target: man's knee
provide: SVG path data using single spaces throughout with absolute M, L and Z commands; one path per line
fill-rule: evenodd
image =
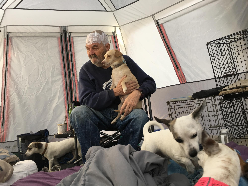
M 76 117 L 84 115 L 89 113 L 90 112 L 90 108 L 84 105 L 80 105 L 82 106 L 78 106 L 73 109 L 71 113 L 71 116 Z
M 83 122 L 84 119 L 89 118 L 92 114 L 92 112 L 89 107 L 88 107 L 84 105 L 80 105 L 82 106 L 78 106 L 73 109 L 70 116 L 70 119 L 72 126 L 78 123 L 77 121 L 82 121 L 79 123 Z
M 143 122 L 141 123 L 145 123 L 148 122 L 149 118 L 148 120 L 148 115 L 146 113 L 143 109 L 135 109 L 129 114 L 131 118 L 138 119 L 136 120 Z

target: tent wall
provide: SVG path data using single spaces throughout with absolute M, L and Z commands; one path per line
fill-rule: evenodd
M 125 45 L 127 50 L 127 54 L 148 74 L 155 79 L 157 87 L 159 88 L 179 83 L 178 79 L 176 75 L 171 62 L 167 54 L 167 52 L 161 39 L 153 19 L 152 16 L 148 18 L 144 19 L 131 23 L 125 25 L 120 28 L 123 35 Z
M 43 25 L 35 26 L 29 26 L 31 25 L 25 26 L 23 25 L 19 26 L 21 25 L 17 26 L 19 25 L 14 26 L 12 25 L 8 25 L 10 26 L 3 27 L 5 28 L 5 32 L 8 33 L 28 34 L 27 35 L 33 34 L 48 33 L 59 33 L 60 31 L 60 27 L 52 26 L 41 26 Z
M 187 13 L 169 21 L 163 23 L 162 19 L 160 22 L 164 24 L 163 25 L 170 41 L 171 46 L 175 53 L 179 62 L 186 77 L 187 82 L 190 82 L 202 80 L 209 79 L 214 77 L 209 55 L 206 44 L 211 41 L 219 38 L 242 30 L 248 28 L 248 2 L 245 0 L 234 1 L 232 0 L 218 0 L 220 1 L 215 1 L 197 9 Z
M 211 83 L 207 86 L 202 86 L 198 90 L 206 90 L 216 86 L 211 82 L 215 81 L 206 81 L 204 80 L 214 78 L 213 72 L 206 43 L 211 41 L 236 32 L 248 28 L 248 2 L 244 0 L 237 1 L 233 0 L 219 0 L 217 1 L 206 1 L 202 3 L 198 3 L 182 10 L 169 13 L 168 10 L 160 13 L 155 16 L 158 20 L 160 24 L 163 24 L 172 47 L 182 68 L 188 82 L 192 82 L 192 84 L 188 83 L 185 85 L 179 85 L 167 87 L 157 90 L 152 98 L 153 99 L 153 107 L 154 113 L 165 117 L 168 111 L 166 106 L 163 110 L 160 105 L 165 105 L 166 102 L 173 98 L 191 96 L 196 90 L 195 83 L 198 82 L 206 84 Z M 232 53 L 233 55 L 242 54 L 241 56 L 233 56 L 238 59 L 237 62 L 246 60 L 248 56 L 243 56 L 243 52 L 237 52 L 240 48 L 236 47 Z M 163 95 L 165 101 L 162 103 L 160 99 Z M 247 63 L 243 68 L 247 70 Z M 225 64 L 225 60 L 223 60 L 223 64 Z M 180 5 L 178 3 L 175 7 Z M 246 45 L 243 43 L 239 45 Z M 187 89 L 183 87 L 188 86 Z M 193 86 L 189 86 L 187 85 L 195 85 Z
M 57 131 L 57 124 L 64 122 L 65 112 L 65 99 L 63 87 L 63 83 L 58 37 L 26 37 L 24 36 L 20 37 L 14 36 L 10 38 L 8 65 L 8 70 L 6 110 L 5 126 L 4 131 L 5 140 L 10 141 L 15 139 L 18 134 L 26 133 L 31 131 L 36 132 L 45 128 L 53 132 Z

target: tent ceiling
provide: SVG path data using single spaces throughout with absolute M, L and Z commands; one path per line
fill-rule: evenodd
M 168 8 L 173 5 L 180 2 L 182 0 L 165 0 L 167 1 L 157 0 L 152 1 L 144 0 L 140 0 L 131 5 L 116 11 L 114 13 L 118 22 L 120 26 L 128 23 L 142 19 L 153 15 Z
M 7 0 L 1 0 L 0 3 L 0 7 L 2 7 L 5 3 Z
M 97 25 L 102 26 L 100 25 L 118 26 L 118 25 L 115 18 L 114 17 L 112 12 L 88 11 L 66 11 L 66 14 L 64 11 L 44 10 L 34 10 L 12 9 L 7 9 L 4 14 L 4 17 L 2 21 L 1 26 L 14 25 L 50 25 L 57 26 L 80 25 Z
M 114 9 L 119 9 L 131 4 L 136 2 L 140 0 L 110 0 L 114 6 L 116 8 Z
M 164 17 L 165 13 L 169 14 L 174 11 L 174 7 L 178 7 L 176 11 L 180 11 L 180 7 L 187 7 L 198 2 L 202 2 L 205 0 L 152 0 L 92 0 L 52 0 L 54 1 L 46 0 L 39 1 L 27 0 L 0 0 L 1 11 L 5 13 L 0 13 L 1 19 L 1 27 L 9 25 L 43 25 L 60 26 L 83 25 L 98 25 L 119 26 L 152 16 L 154 16 L 158 19 Z
M 97 10 L 106 11 L 104 7 L 102 5 L 98 0 L 72 0 L 62 0 L 64 1 L 58 0 L 44 0 L 40 1 L 28 0 L 24 0 L 20 2 L 20 4 L 15 8 L 20 9 L 41 9 L 45 10 L 49 9 L 58 10 Z

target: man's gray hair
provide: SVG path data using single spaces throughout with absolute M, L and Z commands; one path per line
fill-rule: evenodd
M 104 31 L 98 30 L 96 30 L 91 33 L 87 35 L 86 41 L 86 45 L 92 44 L 95 43 L 103 43 L 104 45 L 109 43 L 108 39 L 108 35 L 103 32 Z

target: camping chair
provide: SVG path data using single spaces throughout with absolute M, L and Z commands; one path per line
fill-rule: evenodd
M 117 144 L 119 139 L 121 136 L 121 135 L 120 131 L 116 131 L 112 134 L 110 135 L 104 132 L 105 131 L 100 131 L 100 136 L 101 134 L 100 141 L 100 146 L 106 148 L 108 148 Z M 144 106 L 143 108 L 148 116 L 148 117 L 150 121 L 153 120 L 151 106 L 150 95 L 144 98 Z M 61 138 L 74 137 L 75 141 L 75 145 L 77 148 L 77 139 L 76 135 L 73 130 L 72 126 L 70 126 L 70 130 L 68 131 L 64 134 L 56 134 L 55 137 L 57 138 Z M 78 150 L 76 147 L 76 161 L 73 163 L 76 164 L 82 159 L 78 157 Z M 75 108 L 76 106 L 80 106 L 80 102 L 76 101 L 73 101 L 72 104 L 72 108 Z M 154 130 L 154 126 L 152 126 L 149 128 L 149 132 L 153 132 Z
M 119 139 L 121 135 L 120 131 L 117 131 L 111 135 L 109 135 L 102 131 L 100 131 L 101 136 L 100 145 L 101 146 L 105 148 L 107 148 L 113 146 L 117 144 Z M 144 109 L 146 113 L 147 114 L 150 121 L 153 120 L 151 107 L 150 96 L 150 95 L 145 98 L 144 99 Z M 153 126 L 149 128 L 149 132 L 153 132 L 154 130 L 154 126 Z

